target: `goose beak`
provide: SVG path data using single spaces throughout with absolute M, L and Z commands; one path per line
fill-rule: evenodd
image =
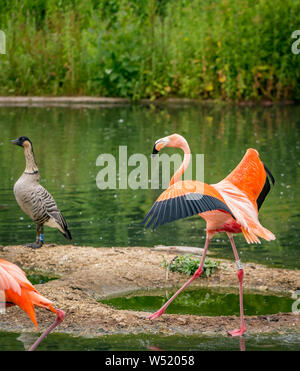
M 11 143 L 16 145 L 20 145 L 19 140 L 17 139 L 13 140 L 11 140 Z

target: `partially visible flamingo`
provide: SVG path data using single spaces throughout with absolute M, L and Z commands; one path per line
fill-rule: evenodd
M 7 307 L 14 305 L 18 305 L 23 310 L 27 313 L 38 331 L 38 328 L 34 306 L 35 305 L 45 308 L 55 313 L 57 317 L 53 324 L 45 331 L 29 349 L 29 351 L 33 351 L 50 332 L 59 324 L 63 321 L 65 314 L 62 310 L 53 308 L 51 301 L 42 296 L 34 287 L 26 277 L 25 273 L 17 266 L 5 260 L 0 259 L 0 292 L 5 293 L 5 301 L 3 304 Z
M 210 241 L 216 233 L 225 232 L 229 237 L 235 258 L 239 283 L 240 299 L 240 328 L 229 332 L 233 336 L 242 336 L 246 330 L 244 320 L 242 283 L 244 274 L 243 267 L 238 255 L 233 238 L 233 234 L 242 233 L 248 243 L 260 243 L 258 236 L 268 241 L 276 239 L 274 234 L 262 226 L 258 219 L 258 211 L 270 189 L 270 180 L 274 185 L 275 181 L 270 172 L 260 159 L 259 154 L 255 149 L 248 149 L 238 166 L 224 179 L 218 183 L 211 185 L 192 180 L 180 181 L 181 177 L 189 164 L 191 154 L 188 142 L 180 135 L 174 134 L 155 141 L 153 155 L 157 154 L 163 147 L 175 147 L 184 150 L 184 160 L 182 164 L 172 177 L 168 188 L 161 194 L 145 217 L 142 223 L 155 228 L 160 225 L 182 218 L 198 214 L 205 220 L 207 225 L 205 246 L 199 267 L 191 278 L 156 312 L 147 318 L 155 319 L 162 315 L 170 303 L 195 279 L 201 275 L 205 258 Z

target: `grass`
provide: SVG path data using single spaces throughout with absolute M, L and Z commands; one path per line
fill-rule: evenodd
M 175 258 L 168 264 L 164 259 L 163 266 L 173 272 L 182 273 L 188 275 L 193 275 L 198 268 L 200 264 L 201 258 L 197 258 L 189 254 L 185 254 L 187 255 L 182 255 Z M 210 277 L 218 268 L 221 262 L 217 261 L 213 261 L 209 259 L 206 259 L 203 266 L 203 271 L 200 277 Z
M 300 99 L 300 56 L 292 53 L 292 33 L 300 27 L 300 2 L 293 0 L 182 0 L 178 1 L 166 0 L 94 0 L 88 2 L 84 0 L 1 0 L 0 5 L 0 29 L 6 33 L 6 55 L 0 55 L 0 95 L 81 95 L 141 98 L 181 97 L 205 99 L 236 100 L 275 100 Z

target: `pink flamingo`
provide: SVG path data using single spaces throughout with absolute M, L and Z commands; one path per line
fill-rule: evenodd
M 17 305 L 28 314 L 35 326 L 38 332 L 38 327 L 34 307 L 36 305 L 47 309 L 55 313 L 57 317 L 53 324 L 45 331 L 29 349 L 29 351 L 34 351 L 44 338 L 59 324 L 63 321 L 65 314 L 62 310 L 53 308 L 51 301 L 42 296 L 34 287 L 26 277 L 25 273 L 17 266 L 5 260 L 0 259 L 0 293 L 4 291 L 5 297 L 5 306 L 9 307 L 13 305 Z
M 185 171 L 190 161 L 191 152 L 188 143 L 181 135 L 174 134 L 155 141 L 153 155 L 157 154 L 163 147 L 174 147 L 182 149 L 184 153 L 184 159 L 182 164 L 172 177 L 168 188 L 161 194 L 145 217 L 142 223 L 155 228 L 160 225 L 182 218 L 198 214 L 206 221 L 206 240 L 203 253 L 199 267 L 191 278 L 156 312 L 148 317 L 153 320 L 162 315 L 170 303 L 194 280 L 201 275 L 205 258 L 210 241 L 216 233 L 224 232 L 228 235 L 233 251 L 236 263 L 239 283 L 240 311 L 240 328 L 229 332 L 233 336 L 240 336 L 244 334 L 245 330 L 243 303 L 243 281 L 244 271 L 234 243 L 233 234 L 242 233 L 248 243 L 260 243 L 258 236 L 268 241 L 276 239 L 274 234 L 262 226 L 257 218 L 259 209 L 270 190 L 270 182 L 275 183 L 273 176 L 259 158 L 259 153 L 254 149 L 249 148 L 238 166 L 224 179 L 218 183 L 211 185 L 192 180 L 180 181 L 181 177 Z

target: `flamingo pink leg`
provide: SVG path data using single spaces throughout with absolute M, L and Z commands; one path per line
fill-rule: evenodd
M 57 326 L 62 322 L 65 316 L 65 312 L 59 309 L 57 309 L 58 314 L 56 319 L 53 323 L 36 341 L 29 349 L 29 351 L 34 351 L 47 335 Z
M 230 240 L 238 269 L 238 273 L 237 273 L 239 281 L 239 285 L 240 305 L 240 316 L 241 322 L 240 329 L 236 329 L 232 331 L 229 331 L 228 334 L 232 336 L 242 336 L 245 332 L 246 330 L 244 320 L 243 299 L 243 289 L 242 285 L 243 281 L 243 270 L 235 245 L 232 235 L 228 233 L 228 236 Z
M 206 253 L 211 239 L 211 235 L 210 238 L 207 236 L 205 244 L 204 249 L 199 267 L 192 277 L 168 300 L 158 311 L 147 317 L 147 318 L 152 320 L 157 318 L 161 316 L 172 301 L 189 285 L 190 285 L 193 280 L 199 277 L 202 273 L 202 271 L 205 259 Z

